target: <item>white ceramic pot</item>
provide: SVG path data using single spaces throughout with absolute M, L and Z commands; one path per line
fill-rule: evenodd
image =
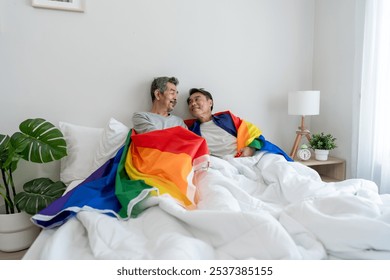
M 0 209 L 0 251 L 7 252 L 13 252 L 23 250 L 29 248 L 36 238 L 40 232 L 40 228 L 33 224 L 30 219 L 32 216 L 24 212 L 12 214 L 2 214 Z
M 329 150 L 325 150 L 315 149 L 315 159 L 320 161 L 324 161 L 328 160 Z

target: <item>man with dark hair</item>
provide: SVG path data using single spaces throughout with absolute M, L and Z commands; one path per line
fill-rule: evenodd
M 212 95 L 207 91 L 202 88 L 194 88 L 189 90 L 189 95 L 187 102 L 189 111 L 195 119 L 185 121 L 189 129 L 206 140 L 210 154 L 221 158 L 228 155 L 233 155 L 237 157 L 244 157 L 254 155 L 255 151 L 260 150 L 283 155 L 287 160 L 291 161 L 288 155 L 278 147 L 265 139 L 262 134 L 261 130 L 251 123 L 236 116 L 229 111 L 221 112 L 213 114 L 212 111 L 214 103 Z
M 150 94 L 152 99 L 152 107 L 150 112 L 137 112 L 133 114 L 133 121 L 134 129 L 137 133 L 141 133 L 168 128 L 176 126 L 180 126 L 187 128 L 182 119 L 176 116 L 171 114 L 177 102 L 177 94 L 178 96 L 177 86 L 179 82 L 177 78 L 173 77 L 158 77 L 152 81 Z

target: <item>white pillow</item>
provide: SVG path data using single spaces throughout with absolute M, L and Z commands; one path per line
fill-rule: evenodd
M 105 128 L 95 128 L 77 125 L 64 122 L 59 122 L 59 127 L 63 134 L 67 143 L 67 149 L 68 155 L 61 159 L 60 178 L 67 186 L 76 180 L 84 180 L 108 160 L 113 157 L 124 144 L 130 129 L 120 122 L 113 118 L 111 118 Z
M 92 172 L 94 156 L 99 146 L 100 140 L 103 134 L 104 128 L 95 128 L 77 125 L 64 122 L 59 122 L 59 127 L 63 134 L 67 143 L 67 156 L 61 159 L 60 175 L 60 179 L 67 185 L 76 180 L 82 180 L 88 177 Z
M 126 140 L 128 134 L 130 130 L 127 126 L 111 117 L 109 122 L 106 126 L 101 136 L 98 149 L 94 156 L 93 163 L 93 170 L 97 169 L 106 162 L 106 161 L 115 156 L 118 151 L 124 144 Z

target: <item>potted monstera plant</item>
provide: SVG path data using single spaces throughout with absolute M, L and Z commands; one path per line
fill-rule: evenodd
M 58 160 L 67 155 L 67 146 L 63 135 L 60 130 L 51 123 L 41 118 L 23 120 L 19 127 L 20 132 L 16 132 L 11 136 L 0 134 L 0 166 L 1 172 L 0 191 L 0 195 L 4 200 L 3 210 L 0 209 L 0 250 L 10 252 L 24 249 L 29 247 L 39 232 L 39 228 L 32 224 L 30 220 L 31 216 L 37 213 L 63 194 L 66 188 L 65 184 L 61 181 L 55 182 L 48 178 L 40 178 L 34 179 L 24 184 L 23 191 L 18 192 L 14 182 L 14 173 L 18 166 L 19 161 L 23 159 L 30 162 L 39 163 L 46 163 Z
M 315 154 L 315 158 L 318 160 L 326 161 L 328 158 L 329 151 L 337 147 L 336 142 L 336 138 L 332 135 L 330 133 L 326 134 L 324 132 L 320 132 L 322 133 L 313 134 L 309 142 L 310 148 L 314 149 Z

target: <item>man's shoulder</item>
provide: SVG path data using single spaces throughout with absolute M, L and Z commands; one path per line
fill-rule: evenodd
M 159 115 L 154 113 L 145 111 L 140 111 L 142 112 L 137 112 L 133 113 L 133 119 L 153 120 L 160 117 L 159 116 Z
M 231 117 L 235 115 L 230 111 L 228 109 L 227 111 L 223 111 L 212 114 L 215 116 L 229 116 Z
M 133 117 L 144 116 L 152 114 L 150 112 L 146 112 L 145 110 L 145 112 L 141 111 L 142 112 L 135 112 L 133 113 Z
M 184 123 L 188 126 L 186 127 L 190 128 L 194 125 L 197 120 L 195 119 L 187 119 L 185 121 L 184 119 Z

